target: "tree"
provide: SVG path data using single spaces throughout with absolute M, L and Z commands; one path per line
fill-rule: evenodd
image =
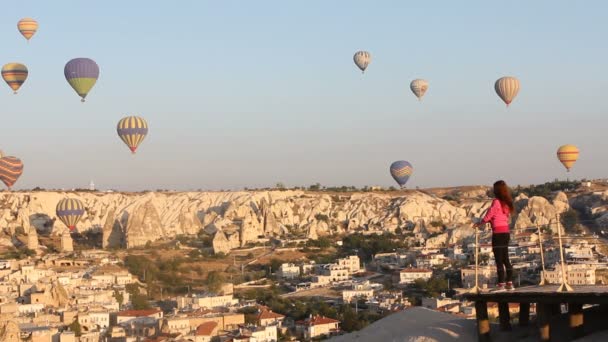
M 447 280 L 444 278 L 433 277 L 428 280 L 420 279 L 416 279 L 414 282 L 414 287 L 423 290 L 428 296 L 433 297 L 437 297 L 440 293 L 445 292 L 448 290 Z
M 224 282 L 224 277 L 217 271 L 212 271 L 208 273 L 205 283 L 207 286 L 209 291 L 215 293 L 219 292 Z
M 124 295 L 118 290 L 114 290 L 113 297 L 116 299 L 120 306 L 122 306 L 124 301 Z
M 310 185 L 308 190 L 313 191 L 319 191 L 321 189 L 321 185 L 320 183 L 316 183 L 312 185 Z
M 284 183 L 280 182 L 277 182 L 275 186 L 275 188 L 282 190 L 286 188 L 285 187 Z
M 145 296 L 141 294 L 137 294 L 137 295 L 131 297 L 131 303 L 133 307 L 134 310 L 143 310 L 150 309 L 150 305 L 147 300 Z
M 77 319 L 76 319 L 67 327 L 74 333 L 76 337 L 80 337 L 81 335 L 81 326 Z
M 577 211 L 573 209 L 569 209 L 569 210 L 561 214 L 561 222 L 564 227 L 566 232 L 571 233 L 576 233 L 576 228 L 579 223 L 579 215 Z
M 283 262 L 281 260 L 274 258 L 270 261 L 271 272 L 275 272 L 279 270 Z

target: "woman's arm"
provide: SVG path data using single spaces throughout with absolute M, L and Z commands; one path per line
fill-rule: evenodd
M 500 203 L 498 200 L 494 199 L 492 203 L 485 216 L 482 218 L 481 223 L 484 224 L 490 222 L 500 208 Z

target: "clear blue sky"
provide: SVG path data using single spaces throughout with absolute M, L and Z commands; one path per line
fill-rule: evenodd
M 31 74 L 16 97 L 4 83 L 0 88 L 2 127 L 0 149 L 25 161 L 25 172 L 15 188 L 46 187 L 83 187 L 92 179 L 99 187 L 130 190 L 163 188 L 184 189 L 230 189 L 272 185 L 279 181 L 289 185 L 392 185 L 387 166 L 394 160 L 405 159 L 413 164 L 416 171 L 407 186 L 420 187 L 490 183 L 501 177 L 511 184 L 541 182 L 567 176 L 554 154 L 559 144 L 577 144 L 583 152 L 570 178 L 607 177 L 608 79 L 608 26 L 606 1 L 525 1 L 227 1 L 41 1 L 13 2 L 0 13 L 1 62 L 24 62 Z M 73 57 L 90 57 L 99 62 L 101 77 L 83 105 L 63 77 L 63 65 Z M 115 125 L 123 115 L 141 115 L 147 119 L 151 131 L 134 158 L 116 135 Z M 508 110 L 495 94 L 492 83 L 503 75 L 517 76 L 522 84 L 520 94 Z M 29 44 L 17 33 L 16 22 L 27 15 L 39 20 L 40 28 Z M 351 62 L 354 51 L 369 50 L 374 60 L 363 76 Z M 427 78 L 431 87 L 420 104 L 408 89 L 413 78 Z

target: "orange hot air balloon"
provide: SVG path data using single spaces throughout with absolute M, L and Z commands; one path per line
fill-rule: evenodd
M 1 70 L 1 75 L 4 80 L 14 92 L 15 95 L 19 89 L 26 80 L 28 76 L 28 70 L 26 66 L 20 63 L 8 63 L 3 66 Z
M 520 88 L 520 84 L 518 80 L 514 77 L 506 76 L 508 77 L 503 77 L 499 79 L 495 82 L 495 90 L 497 94 L 505 103 L 507 108 L 517 95 Z
M 31 38 L 36 32 L 38 28 L 38 24 L 37 21 L 31 18 L 23 18 L 18 22 L 17 27 L 21 34 L 29 41 Z
M 564 166 L 567 169 L 568 173 L 577 160 L 579 155 L 579 150 L 576 146 L 567 144 L 569 145 L 564 145 L 560 147 L 557 152 L 557 156 L 559 160 Z

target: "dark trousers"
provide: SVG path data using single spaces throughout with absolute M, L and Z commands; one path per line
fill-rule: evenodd
M 512 266 L 509 260 L 508 250 L 508 246 L 510 238 L 510 233 L 494 233 L 492 236 L 492 244 L 493 252 L 497 269 L 498 283 L 511 282 L 513 274 Z M 506 272 L 506 280 L 505 277 L 505 270 Z

